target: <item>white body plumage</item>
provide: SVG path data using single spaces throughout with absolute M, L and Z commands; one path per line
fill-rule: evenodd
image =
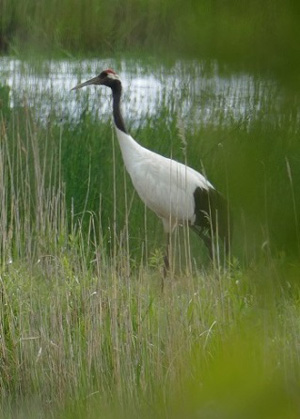
M 129 135 L 120 130 L 116 126 L 116 131 L 124 162 L 133 184 L 138 194 L 144 203 L 162 219 L 165 232 L 171 232 L 175 228 L 177 224 L 181 224 L 187 221 L 193 226 L 196 218 L 194 193 L 197 187 L 207 190 L 214 189 L 210 182 L 201 174 L 189 167 L 183 164 L 155 153 L 143 147 L 139 144 Z

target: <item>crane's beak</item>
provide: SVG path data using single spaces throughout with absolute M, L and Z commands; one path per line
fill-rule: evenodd
M 101 80 L 99 76 L 97 76 L 85 82 L 79 84 L 72 88 L 71 90 L 76 90 L 89 85 L 97 85 L 101 84 Z

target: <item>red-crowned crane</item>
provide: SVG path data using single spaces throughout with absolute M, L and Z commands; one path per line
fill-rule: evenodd
M 122 88 L 122 84 L 118 75 L 112 69 L 107 69 L 95 77 L 74 87 L 72 90 L 81 88 L 90 85 L 103 85 L 111 88 L 113 100 L 113 115 L 116 132 L 124 162 L 133 184 L 138 194 L 144 203 L 161 218 L 167 237 L 167 251 L 164 258 L 165 268 L 165 275 L 169 267 L 169 254 L 170 234 L 178 224 L 186 223 L 200 235 L 208 249 L 212 258 L 213 252 L 213 238 L 219 236 L 224 244 L 225 250 L 228 251 L 230 232 L 228 207 L 226 201 L 222 196 L 204 176 L 186 165 L 162 156 L 143 147 L 134 140 L 127 132 L 120 107 Z

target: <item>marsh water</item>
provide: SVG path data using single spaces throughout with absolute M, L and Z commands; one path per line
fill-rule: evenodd
M 98 74 L 105 68 L 114 68 L 119 74 L 123 82 L 124 92 L 124 104 L 126 119 L 130 118 L 131 124 L 143 125 L 143 120 L 153 117 L 160 109 L 167 108 L 172 113 L 178 114 L 182 120 L 190 124 L 225 124 L 229 122 L 245 120 L 251 121 L 265 104 L 267 96 L 273 105 L 278 98 L 276 84 L 270 80 L 256 78 L 248 73 L 233 74 L 219 70 L 217 62 L 181 61 L 179 60 L 168 66 L 138 62 L 134 60 L 94 59 L 76 60 L 70 59 L 36 62 L 23 61 L 9 57 L 1 57 L 0 62 L 0 85 L 10 87 L 10 106 L 13 107 L 25 101 L 27 105 L 33 108 L 39 118 L 46 119 L 50 112 L 55 112 L 58 118 L 64 120 L 75 120 L 87 109 L 102 118 L 110 116 L 110 93 L 107 89 L 95 88 L 86 88 L 78 93 L 69 91 L 73 86 Z

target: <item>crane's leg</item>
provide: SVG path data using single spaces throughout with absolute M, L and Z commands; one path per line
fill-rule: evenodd
M 164 265 L 163 276 L 165 279 L 170 268 L 169 260 L 169 256 L 170 240 L 170 233 L 168 233 L 167 234 L 166 252 L 165 254 L 164 259 Z
M 213 240 L 209 237 L 203 234 L 201 237 L 208 250 L 211 261 L 213 261 Z

